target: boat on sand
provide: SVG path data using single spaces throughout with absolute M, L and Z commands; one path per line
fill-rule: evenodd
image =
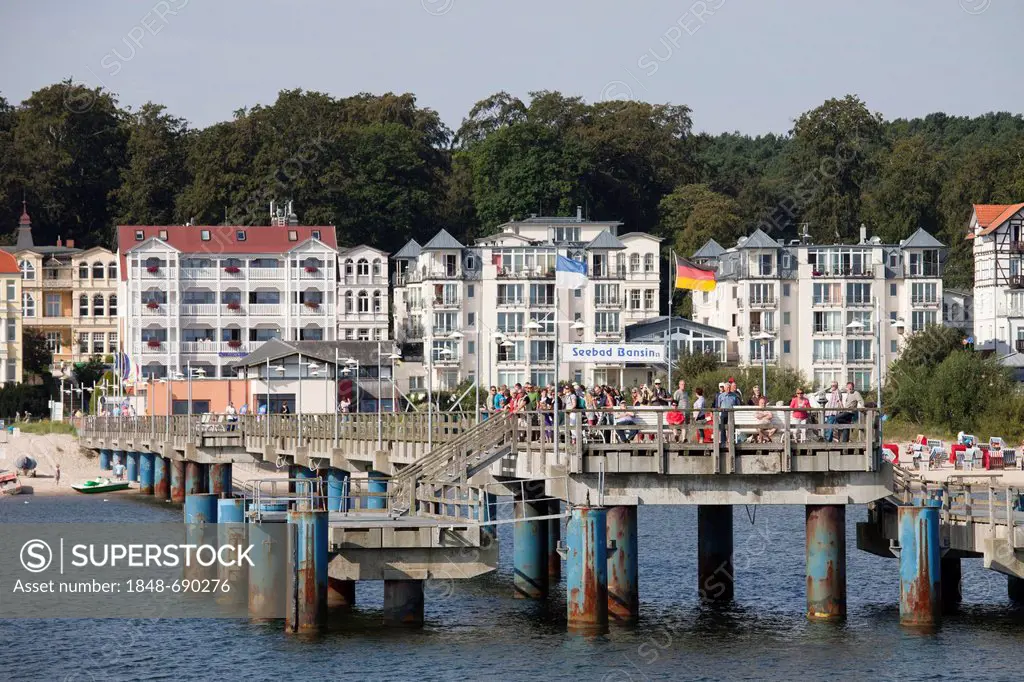
M 0 495 L 17 495 L 22 493 L 22 486 L 16 472 L 0 472 Z
M 130 485 L 128 481 L 118 481 L 100 477 L 100 478 L 91 479 L 79 484 L 74 484 L 70 487 L 78 492 L 85 494 L 93 494 L 109 492 L 128 489 Z

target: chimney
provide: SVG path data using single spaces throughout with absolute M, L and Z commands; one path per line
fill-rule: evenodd
M 61 247 L 63 246 L 62 238 L 59 235 L 56 240 L 56 247 L 60 248 Z
M 75 247 L 75 243 L 74 239 L 69 238 L 66 243 L 67 248 L 73 248 Z
M 583 221 L 582 212 L 582 206 L 577 205 L 576 210 L 576 218 L 577 222 L 581 222 Z
M 859 243 L 863 245 L 867 243 L 867 229 L 865 224 L 861 222 L 860 229 L 860 241 Z

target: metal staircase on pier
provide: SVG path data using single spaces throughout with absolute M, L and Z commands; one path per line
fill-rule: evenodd
M 514 435 L 512 419 L 508 413 L 500 413 L 491 416 L 467 431 L 454 440 L 440 445 L 412 464 L 399 471 L 390 481 L 389 492 L 391 515 L 398 516 L 405 514 L 414 508 L 416 489 L 421 482 L 448 484 L 466 484 L 470 478 L 511 452 Z

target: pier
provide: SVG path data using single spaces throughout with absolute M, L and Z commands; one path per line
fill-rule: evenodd
M 385 621 L 403 626 L 423 624 L 425 579 L 468 579 L 496 569 L 499 548 L 494 527 L 500 523 L 514 523 L 514 595 L 526 599 L 545 599 L 560 579 L 566 580 L 568 627 L 586 632 L 640 619 L 639 604 L 637 505 L 645 504 L 698 506 L 698 572 L 693 585 L 705 602 L 729 601 L 742 586 L 734 581 L 732 505 L 804 505 L 806 512 L 807 618 L 834 621 L 846 617 L 846 505 L 870 504 L 868 518 L 857 526 L 858 548 L 899 559 L 902 590 L 901 621 L 909 625 L 933 625 L 953 599 L 954 559 L 984 555 L 987 567 L 1024 579 L 1024 564 L 1014 554 L 1024 540 L 1024 518 L 1015 526 L 1016 491 L 995 492 L 980 505 L 977 491 L 953 479 L 936 488 L 881 460 L 876 409 L 862 409 L 852 424 L 828 424 L 835 440 L 824 441 L 824 423 L 796 423 L 787 407 L 773 408 L 780 427 L 772 442 L 754 443 L 747 407 L 712 413 L 711 424 L 670 426 L 662 409 L 634 409 L 628 424 L 617 409 L 565 413 L 556 429 L 539 414 L 412 413 L 243 416 L 231 422 L 203 417 L 88 417 L 79 432 L 82 445 L 99 451 L 101 463 L 116 458 L 142 462 L 141 494 L 152 494 L 169 477 L 168 500 L 189 502 L 191 497 L 240 498 L 250 528 L 287 523 L 295 537 L 292 561 L 310 576 L 292 587 L 312 596 L 307 612 L 290 614 L 286 625 L 292 632 L 321 626 L 322 601 L 351 604 L 356 580 L 382 580 L 385 584 Z M 231 490 L 231 465 L 262 460 L 288 472 L 287 477 L 252 482 L 242 490 Z M 512 501 L 512 518 L 498 518 L 498 500 Z M 264 590 L 254 597 L 250 580 L 251 615 L 258 617 Z

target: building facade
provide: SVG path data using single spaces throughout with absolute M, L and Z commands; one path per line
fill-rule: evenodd
M 394 338 L 403 348 L 403 371 L 409 391 L 425 389 L 430 381 L 434 389 L 448 390 L 464 380 L 497 385 L 530 382 L 542 386 L 554 382 L 558 362 L 558 376 L 564 380 L 618 384 L 623 380 L 622 365 L 564 362 L 555 353 L 556 327 L 561 342 L 624 342 L 626 325 L 657 315 L 660 274 L 659 238 L 640 233 L 620 234 L 620 223 L 584 221 L 578 210 L 576 218 L 534 217 L 501 225 L 497 233 L 477 240 L 473 246 L 465 246 L 443 230 L 422 247 L 413 240 L 394 255 Z M 556 254 L 587 262 L 589 285 L 579 290 L 555 291 Z
M 231 365 L 270 339 L 322 341 L 335 339 L 338 332 L 337 302 L 338 288 L 336 236 L 334 226 L 299 226 L 287 222 L 270 226 L 119 226 L 118 230 L 123 304 L 120 308 L 125 324 L 125 351 L 140 367 L 143 378 L 158 378 L 188 371 L 207 377 L 232 377 Z
M 349 341 L 373 341 L 389 339 L 389 301 L 388 254 L 370 246 L 360 245 L 339 251 L 339 276 L 337 300 L 339 306 L 337 339 Z
M 973 290 L 974 306 L 973 333 L 976 348 L 994 351 L 1001 356 L 1024 352 L 1024 203 L 1009 205 L 974 205 L 966 236 L 971 242 L 974 260 L 974 283 Z
M 3 288 L 3 303 L 0 307 L 0 386 L 23 381 L 21 297 L 22 283 L 20 270 L 16 257 L 0 250 L 0 284 Z
M 92 356 L 106 358 L 118 351 L 119 329 L 117 293 L 119 269 L 117 255 L 101 246 L 86 250 L 76 248 L 73 240 L 51 246 L 39 246 L 34 243 L 28 211 L 24 210 L 19 222 L 16 246 L 4 248 L 16 258 L 21 276 L 21 315 L 24 326 L 38 331 L 45 337 L 47 347 L 53 356 L 54 369 L 68 374 L 74 363 L 87 361 Z
M 876 238 L 869 240 L 862 226 L 860 244 L 814 245 L 808 239 L 778 242 L 759 229 L 728 250 L 712 240 L 693 255 L 694 261 L 717 268 L 718 285 L 713 292 L 693 292 L 693 320 L 728 330 L 729 360 L 743 364 L 775 363 L 802 371 L 816 389 L 835 381 L 853 381 L 861 390 L 877 386 L 880 347 L 882 372 L 898 356 L 904 336 L 943 322 L 942 266 L 947 248 L 921 228 L 899 244 L 883 244 Z

